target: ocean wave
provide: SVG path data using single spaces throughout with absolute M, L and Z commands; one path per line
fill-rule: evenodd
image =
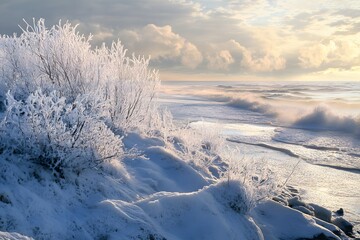
M 207 97 L 209 98 L 216 101 L 223 102 L 228 106 L 241 109 L 244 110 L 256 112 L 264 114 L 268 116 L 270 116 L 274 117 L 278 114 L 276 112 L 270 104 L 268 104 L 252 95 L 247 94 L 242 97 L 236 97 L 226 96 L 214 95 Z
M 343 132 L 351 135 L 360 138 L 360 117 L 354 116 L 357 111 L 354 107 L 353 115 L 344 115 L 350 113 L 348 108 L 345 112 L 337 102 L 330 106 L 328 105 L 317 105 L 317 102 L 301 101 L 288 101 L 292 99 L 291 94 L 286 94 L 278 99 L 274 99 L 264 98 L 264 96 L 251 93 L 239 94 L 215 94 L 207 94 L 206 98 L 218 102 L 222 102 L 227 106 L 247 111 L 250 111 L 262 114 L 265 116 L 273 118 L 272 124 L 276 125 L 315 131 L 332 131 Z M 332 104 L 332 102 L 328 102 L 328 104 Z M 284 100 L 286 97 L 287 101 Z
M 350 116 L 339 116 L 332 112 L 329 108 L 325 107 L 317 107 L 309 114 L 301 117 L 294 122 L 293 126 L 296 127 L 311 130 L 317 130 L 338 131 L 353 134 L 360 137 L 360 119 Z
M 219 84 L 221 85 L 217 85 L 218 88 L 222 88 L 229 89 L 233 88 L 233 86 L 225 85 Z
M 233 99 L 226 104 L 229 106 L 239 108 L 246 110 L 248 110 L 261 113 L 272 116 L 276 116 L 277 114 L 274 110 L 273 112 L 271 105 L 260 102 L 261 101 L 252 100 L 244 98 L 236 98 L 238 99 Z

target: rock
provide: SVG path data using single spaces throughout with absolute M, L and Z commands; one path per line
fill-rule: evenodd
M 342 216 L 344 215 L 344 212 L 343 208 L 341 208 L 335 212 L 337 214 L 335 215 Z
M 314 210 L 310 205 L 305 203 L 306 202 L 301 201 L 299 196 L 295 196 L 295 197 L 288 199 L 288 203 L 289 207 L 292 207 L 293 208 L 301 206 L 306 208 L 311 211 L 315 211 Z
M 272 198 L 273 200 L 285 206 L 288 206 L 288 203 L 286 199 L 285 199 L 281 196 L 276 196 Z
M 11 204 L 11 202 L 8 196 L 4 194 L 0 194 L 0 202 L 2 202 L 6 204 Z
M 290 207 L 303 206 L 305 207 L 306 205 L 306 203 L 302 202 L 298 196 L 294 196 L 296 197 L 289 198 L 288 201 Z
M 288 192 L 286 191 L 283 191 L 280 196 L 287 199 L 290 198 L 294 197 Z
M 309 215 L 314 216 L 314 212 L 303 206 L 296 206 L 292 208 L 295 209 L 305 214 Z
M 335 225 L 331 223 L 329 223 L 317 218 L 314 218 L 315 222 L 319 225 L 327 229 L 332 232 L 338 236 L 344 236 L 344 235 L 343 231 L 339 230 L 341 229 Z
M 325 234 L 321 233 L 321 234 L 316 235 L 312 238 L 306 238 L 296 239 L 299 240 L 337 240 L 331 237 L 327 237 Z
M 332 213 L 331 211 L 323 207 L 316 204 L 308 204 L 314 209 L 315 217 L 316 217 L 320 219 L 329 223 L 331 223 L 331 219 Z
M 342 217 L 338 217 L 333 219 L 332 223 L 337 226 L 342 230 L 346 233 L 344 234 L 350 235 L 350 237 L 353 233 L 353 228 L 354 226 L 349 222 Z
M 287 190 L 290 192 L 298 195 L 299 193 L 298 189 L 294 188 L 296 187 L 291 186 L 287 186 Z

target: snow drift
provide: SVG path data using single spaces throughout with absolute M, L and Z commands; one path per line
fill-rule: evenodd
M 133 133 L 123 139 L 126 147 L 131 148 L 136 141 L 144 155 L 125 158 L 122 163 L 115 159 L 103 165 L 101 171 L 94 169 L 86 169 L 78 174 L 68 174 L 66 179 L 59 179 L 30 162 L 19 164 L 20 159 L 1 158 L 0 203 L 0 229 L 7 232 L 0 235 L 10 239 L 27 239 L 26 236 L 37 239 L 179 239 L 264 239 L 276 239 L 282 237 L 289 239 L 308 238 L 321 234 L 338 239 L 334 234 L 320 226 L 312 219 L 295 210 L 275 203 L 264 203 L 255 208 L 249 216 L 244 205 L 247 192 L 240 181 L 214 181 L 203 176 L 174 153 L 166 149 L 165 143 L 158 138 L 145 138 Z M 292 228 L 283 228 L 286 222 L 293 221 Z

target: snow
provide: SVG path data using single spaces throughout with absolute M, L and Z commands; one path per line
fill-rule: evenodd
M 1 232 L 0 230 L 0 239 L 3 240 L 31 240 L 34 238 L 27 237 L 17 233 Z
M 101 170 L 88 169 L 78 175 L 70 175 L 65 179 L 57 180 L 48 172 L 31 163 L 16 164 L 17 159 L 6 159 L 2 156 L 0 187 L 0 227 L 1 231 L 0 239 L 72 239 L 92 239 L 96 238 L 111 239 L 281 239 L 311 238 L 322 233 L 335 239 L 340 239 L 324 227 L 330 225 L 290 208 L 269 200 L 263 202 L 249 213 L 246 204 L 246 191 L 238 181 L 223 181 L 217 182 L 203 176 L 190 165 L 165 146 L 164 142 L 157 138 L 147 138 L 133 132 L 124 138 L 125 147 L 132 148 L 136 145 L 141 155 L 125 158 L 121 164 L 117 159 L 104 165 Z
M 222 191 L 227 186 L 221 185 L 214 185 L 192 193 L 172 193 L 160 192 L 136 204 L 146 211 L 149 217 L 158 223 L 162 229 L 166 230 L 165 237 L 168 239 L 256 239 L 263 239 L 261 231 L 249 217 L 233 210 L 227 202 L 219 196 L 213 194 L 219 194 L 218 190 Z
M 155 191 L 169 191 L 190 192 L 195 191 L 207 185 L 208 183 L 198 172 L 194 171 L 191 167 L 168 150 L 167 150 L 162 147 L 150 147 L 143 153 L 148 157 L 146 158 L 133 159 L 125 161 L 128 165 L 128 169 L 131 175 L 140 176 L 134 180 L 140 183 L 148 183 L 147 189 L 152 189 Z
M 265 239 L 273 240 L 280 239 L 289 239 L 312 238 L 321 234 L 323 234 L 328 237 L 332 237 L 334 239 L 341 239 L 333 233 L 327 229 L 317 224 L 313 217 L 304 214 L 299 211 L 286 207 L 278 203 L 270 200 L 260 204 L 253 210 L 252 215 L 264 234 Z

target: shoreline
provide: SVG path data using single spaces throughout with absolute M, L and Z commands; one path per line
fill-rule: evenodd
M 341 208 L 337 210 L 331 210 L 315 203 L 309 203 L 302 200 L 302 197 L 299 189 L 294 187 L 288 184 L 283 190 L 280 195 L 273 197 L 272 200 L 290 208 L 294 209 L 314 218 L 317 223 L 318 224 L 333 232 L 333 233 L 342 238 L 344 235 L 352 239 L 360 239 L 360 225 L 353 222 L 347 220 L 346 213 L 346 209 Z

